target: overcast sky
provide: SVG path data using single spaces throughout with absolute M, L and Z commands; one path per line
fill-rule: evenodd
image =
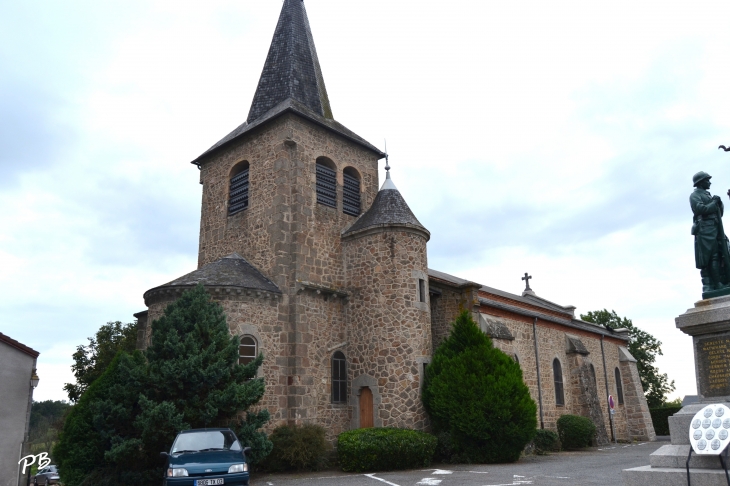
M 701 298 L 699 271 L 694 269 L 689 197 L 692 175 L 701 169 L 713 174 L 713 191 L 723 196 L 730 186 L 730 155 L 716 149 L 730 140 L 730 1 L 601 2 L 479 1 L 306 0 L 306 6 L 335 119 L 381 148 L 386 137 L 394 181 L 418 218 L 433 234 L 428 247 L 429 267 L 518 294 L 523 290 L 522 273 L 530 272 L 536 294 L 581 312 L 612 308 L 664 342 L 659 368 L 677 382 L 676 396 L 695 393 L 691 339 L 675 329 L 674 319 Z M 0 331 L 40 351 L 36 400 L 64 399 L 63 384 L 72 380 L 71 353 L 107 321 L 132 322 L 132 314 L 145 309 L 142 292 L 196 269 L 201 192 L 197 169 L 188 163 L 245 120 L 281 8 L 281 0 L 195 1 L 87 1 L 23 2 L 0 0 Z

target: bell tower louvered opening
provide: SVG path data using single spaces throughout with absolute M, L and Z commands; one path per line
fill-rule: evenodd
M 359 216 L 361 211 L 360 190 L 360 177 L 356 170 L 351 167 L 346 167 L 343 172 L 343 180 L 344 184 L 343 191 L 343 213 L 354 216 Z
M 230 179 L 228 213 L 233 214 L 248 208 L 249 202 L 249 164 L 246 160 L 238 164 L 232 169 Z
M 336 172 L 334 163 L 330 160 L 324 157 L 319 157 L 316 161 L 316 183 L 317 203 L 334 208 L 337 204 L 337 191 Z

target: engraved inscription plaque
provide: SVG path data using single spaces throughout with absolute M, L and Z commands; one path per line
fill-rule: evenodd
M 698 369 L 700 393 L 706 397 L 713 397 L 726 396 L 730 395 L 730 336 L 724 337 L 701 338 L 697 340 L 695 347 Z

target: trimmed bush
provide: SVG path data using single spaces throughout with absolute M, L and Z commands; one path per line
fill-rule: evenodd
M 427 366 L 422 397 L 424 405 L 431 418 L 436 432 L 442 439 L 439 448 L 441 459 L 451 462 L 488 463 L 516 461 L 535 434 L 537 409 L 524 382 L 520 367 L 512 358 L 493 346 L 488 336 L 478 328 L 468 311 L 464 311 L 456 319 L 449 337 L 436 349 L 431 363 Z
M 313 471 L 327 467 L 327 455 L 332 446 L 325 440 L 325 429 L 321 426 L 310 424 L 305 424 L 300 426 L 289 426 L 285 425 L 275 428 L 269 438 L 273 444 L 272 451 L 264 463 L 264 467 L 271 471 L 287 471 L 294 470 L 301 471 L 306 470 Z
M 368 428 L 348 431 L 339 435 L 337 450 L 339 463 L 343 471 L 352 472 L 381 471 L 427 467 L 431 463 L 437 444 L 437 438 L 429 434 L 409 429 L 389 428 Z
M 560 448 L 560 444 L 558 434 L 550 430 L 538 429 L 533 442 L 534 442 L 535 452 L 540 455 L 553 451 L 558 451 Z
M 649 409 L 655 431 L 657 435 L 670 435 L 668 420 L 668 418 L 678 412 L 683 407 L 679 406 L 666 406 L 668 407 L 651 408 Z
M 558 435 L 563 448 L 566 449 L 576 449 L 588 447 L 595 438 L 596 431 L 596 427 L 591 420 L 585 417 L 573 415 L 563 415 L 557 420 Z

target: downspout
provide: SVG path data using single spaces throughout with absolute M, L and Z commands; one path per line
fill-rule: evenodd
M 539 359 L 538 344 L 536 328 L 537 318 L 536 316 L 533 321 L 533 331 L 535 351 L 536 365 L 537 376 L 538 396 L 538 400 L 540 423 L 540 428 L 544 430 L 543 409 L 542 400 L 540 372 Z M 604 370 L 605 372 L 605 365 Z
M 602 334 L 600 340 L 601 345 L 601 349 L 602 357 L 604 372 L 604 378 L 608 411 L 611 430 L 612 436 L 613 441 L 616 442 L 616 438 L 614 429 L 613 418 L 611 411 L 610 404 L 608 401 L 609 393 L 606 363 L 604 349 L 604 337 Z

